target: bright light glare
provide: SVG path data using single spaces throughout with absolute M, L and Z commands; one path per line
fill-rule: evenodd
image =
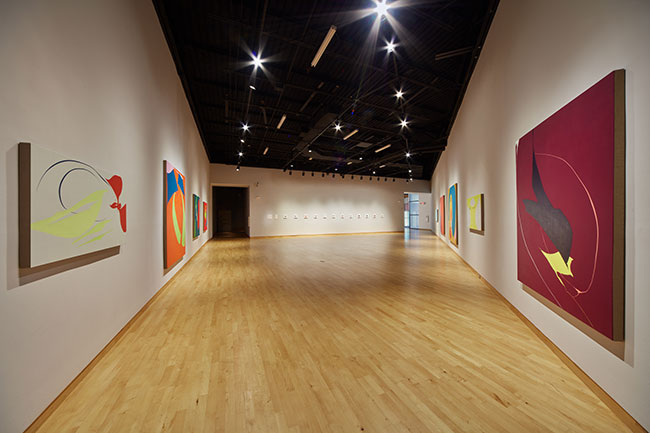
M 407 122 L 406 118 L 405 118 L 401 120 L 400 124 L 402 128 L 407 126 L 408 122 Z
M 253 64 L 255 68 L 258 68 L 262 66 L 262 61 L 259 54 L 255 55 L 253 55 Z
M 402 98 L 404 93 L 403 94 L 402 90 L 399 90 L 395 95 L 395 97 L 399 99 Z
M 405 156 L 408 158 L 410 157 L 410 153 L 408 152 L 407 151 Z
M 334 127 L 336 131 L 340 131 L 341 129 L 342 128 L 340 123 L 335 123 Z
M 386 15 L 389 8 L 389 5 L 386 4 L 386 0 L 381 0 L 377 2 L 376 3 L 376 12 L 379 17 L 382 17 Z
M 243 124 L 243 129 L 244 131 L 248 131 L 250 127 L 249 128 L 248 124 Z
M 388 42 L 386 46 L 388 53 L 391 53 L 395 51 L 395 49 L 396 45 L 392 42 Z
M 242 157 L 243 156 L 243 152 L 239 152 L 238 155 L 238 156 Z

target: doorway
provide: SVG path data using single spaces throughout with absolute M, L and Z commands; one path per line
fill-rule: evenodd
M 212 190 L 213 216 L 213 237 L 247 237 L 250 235 L 249 222 L 249 189 L 246 187 L 227 187 L 213 186 Z

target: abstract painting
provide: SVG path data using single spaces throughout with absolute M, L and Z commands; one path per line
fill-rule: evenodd
M 625 77 L 623 69 L 611 73 L 519 139 L 516 150 L 517 212 L 517 246 L 518 280 L 560 308 L 611 340 L 623 340 L 624 315 L 625 145 Z
M 192 234 L 193 232 L 193 238 L 197 238 L 200 234 L 200 199 L 198 195 L 193 194 L 193 223 L 192 225 L 193 229 Z
M 19 265 L 23 268 L 30 268 L 102 250 L 120 245 L 127 228 L 126 206 L 123 202 L 123 181 L 121 176 L 101 170 L 86 162 L 66 157 L 28 143 L 19 143 L 19 150 Z
M 448 195 L 448 199 L 449 203 L 448 208 L 449 212 L 449 238 L 450 242 L 456 246 L 458 246 L 458 218 L 457 197 L 458 185 L 454 184 L 449 188 Z
M 469 210 L 470 221 L 469 228 L 470 232 L 477 234 L 484 235 L 484 194 L 479 194 L 474 196 L 467 199 L 467 203 Z
M 185 188 L 185 176 L 169 162 L 164 160 L 164 194 L 165 200 L 164 223 L 164 248 L 165 268 L 170 268 L 182 259 L 185 253 L 186 241 L 186 231 Z
M 208 228 L 208 206 L 206 202 L 203 202 L 203 231 L 206 232 Z
M 439 203 L 440 215 L 439 219 L 440 221 L 440 234 L 445 237 L 445 204 L 446 206 L 445 199 L 445 195 L 440 196 L 440 205 Z

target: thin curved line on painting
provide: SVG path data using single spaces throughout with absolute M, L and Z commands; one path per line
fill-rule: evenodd
M 595 277 L 595 273 L 599 248 L 599 222 L 597 214 L 594 203 L 590 194 L 587 188 L 582 180 L 573 167 L 564 159 L 558 156 L 550 154 L 542 153 L 537 153 L 536 155 L 549 157 L 557 159 L 565 163 L 571 170 L 582 186 L 586 193 L 590 202 L 594 216 L 596 228 L 596 241 L 594 259 L 592 274 L 591 280 L 586 290 L 582 291 L 576 288 L 575 289 L 578 293 L 576 296 L 587 293 L 591 288 Z
M 46 169 L 40 178 L 38 183 L 36 189 L 38 189 L 42 180 L 49 170 L 60 164 L 67 162 L 71 162 L 80 164 L 85 166 L 89 168 L 94 171 L 97 176 L 105 183 L 108 184 L 108 182 L 95 168 L 88 164 L 77 160 L 67 159 L 66 160 L 62 160 L 55 163 Z
M 71 173 L 78 170 L 85 171 L 93 175 L 93 173 L 89 170 L 85 168 L 73 168 L 64 174 L 59 184 L 58 193 L 59 201 L 62 207 L 66 210 L 68 210 L 67 206 L 64 203 L 62 199 L 62 189 L 63 183 L 66 177 Z M 105 219 L 96 219 L 95 222 L 101 222 L 107 220 Z M 77 214 L 77 212 L 73 211 L 70 212 L 73 214 Z M 103 179 L 104 178 L 100 176 L 100 178 L 102 178 Z
M 553 297 L 555 300 L 557 305 L 564 309 L 560 302 L 555 295 L 546 282 L 533 258 L 529 248 L 527 244 L 526 238 L 524 233 L 521 221 L 519 207 L 519 203 L 517 203 L 518 208 L 518 212 L 517 216 L 519 225 L 520 232 L 522 236 L 523 241 L 528 254 L 540 278 L 546 287 L 548 291 Z

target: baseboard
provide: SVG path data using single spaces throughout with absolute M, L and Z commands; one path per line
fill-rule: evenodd
M 63 390 L 28 427 L 24 433 L 36 433 L 52 414 L 65 400 L 69 394 L 73 392 L 76 388 L 109 351 L 116 345 L 130 328 L 142 315 L 160 296 L 163 292 L 175 279 L 181 270 L 194 259 L 199 252 L 209 241 L 209 238 L 192 256 L 140 309 L 108 343 L 100 351 L 90 362 Z
M 632 432 L 647 433 L 647 430 L 642 426 L 619 404 L 589 376 L 556 345 L 544 334 L 477 271 L 456 251 L 446 242 L 444 242 L 457 257 L 481 280 L 483 284 L 494 292 L 509 308 L 560 360 L 607 406 Z M 445 240 L 436 234 L 441 241 Z

